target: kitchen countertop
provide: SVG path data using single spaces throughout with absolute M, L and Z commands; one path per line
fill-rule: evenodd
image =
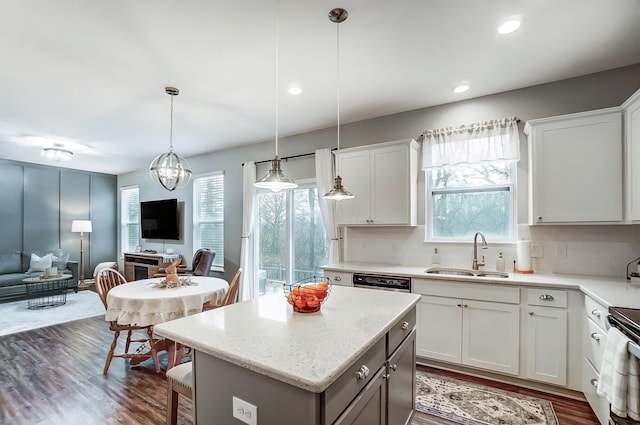
M 327 265 L 322 268 L 326 271 L 355 272 L 404 276 L 433 280 L 442 280 L 451 281 L 453 285 L 457 282 L 526 286 L 572 289 L 579 290 L 606 306 L 615 306 L 631 308 L 640 308 L 640 284 L 630 282 L 624 278 L 618 277 L 608 277 L 566 274 L 522 274 L 510 272 L 508 278 L 462 276 L 426 274 L 425 270 L 429 267 L 418 267 L 395 265 L 345 262 L 333 265 Z M 325 274 L 330 277 L 330 273 Z
M 334 285 L 320 312 L 312 313 L 295 313 L 282 295 L 272 294 L 157 325 L 153 328 L 155 333 L 221 359 L 311 392 L 320 393 L 327 389 L 353 362 L 389 331 L 389 329 L 419 302 L 420 296 L 416 294 L 387 292 L 345 287 Z

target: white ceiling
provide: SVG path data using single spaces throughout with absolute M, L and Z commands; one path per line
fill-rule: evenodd
M 279 137 L 336 125 L 336 25 L 326 18 L 330 8 L 344 7 L 350 16 L 340 27 L 341 124 L 524 87 L 633 64 L 640 63 L 640 0 L 342 0 L 336 3 L 316 0 L 109 0 L 2 0 L 0 19 L 0 151 L 5 159 L 44 163 L 39 151 L 58 141 L 76 153 L 71 161 L 54 165 L 117 174 L 148 167 L 151 159 L 169 148 L 169 98 L 163 87 L 173 85 L 182 91 L 174 103 L 174 149 L 186 157 L 248 143 L 274 139 L 275 132 L 275 33 L 279 27 Z M 501 21 L 513 15 L 524 15 L 524 26 L 512 35 L 498 36 L 495 29 Z M 469 81 L 472 89 L 460 96 L 450 90 L 460 81 Z M 292 82 L 300 85 L 304 92 L 295 98 L 285 91 Z

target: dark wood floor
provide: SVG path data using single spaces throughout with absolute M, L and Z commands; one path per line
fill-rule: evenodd
M 60 424 L 65 425 L 91 425 L 112 424 L 147 425 L 164 423 L 166 410 L 166 383 L 164 375 L 154 373 L 151 360 L 135 368 L 129 368 L 124 359 L 114 359 L 108 375 L 103 377 L 102 371 L 105 357 L 112 335 L 103 319 L 96 317 L 21 333 L 0 337 L 0 425 Z M 598 425 L 596 417 L 586 403 L 554 396 L 549 396 L 535 391 L 451 373 L 446 373 L 451 376 L 551 400 L 561 425 Z M 416 411 L 411 425 L 451 424 L 452 423 Z M 179 425 L 191 425 L 191 403 L 180 401 Z M 166 357 L 160 358 L 166 365 Z

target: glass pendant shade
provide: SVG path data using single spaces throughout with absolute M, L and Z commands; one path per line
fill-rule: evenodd
M 268 174 L 255 182 L 254 186 L 260 188 L 269 189 L 275 192 L 282 190 L 288 190 L 297 187 L 295 181 L 285 175 L 281 169 L 280 165 L 281 161 L 277 155 L 272 161 L 271 169 L 269 170 Z
M 340 176 L 336 176 L 334 186 L 332 190 L 323 195 L 323 198 L 333 200 L 340 201 L 346 199 L 353 199 L 354 195 L 350 192 L 345 189 L 342 184 L 342 179 Z
M 172 191 L 184 187 L 190 180 L 192 173 L 191 167 L 185 159 L 172 151 L 162 154 L 155 158 L 152 162 L 149 169 L 150 173 L 152 179 L 157 182 L 168 191 Z
M 179 155 L 173 152 L 173 145 L 172 141 L 173 129 L 173 97 L 179 94 L 179 89 L 172 87 L 165 87 L 165 92 L 170 95 L 171 99 L 169 140 L 170 142 L 169 151 L 158 156 L 153 160 L 149 168 L 151 178 L 167 190 L 172 191 L 184 187 L 190 180 L 192 173 L 191 167 L 185 159 Z

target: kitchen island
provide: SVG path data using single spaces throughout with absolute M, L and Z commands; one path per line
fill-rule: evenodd
M 421 296 L 413 294 L 334 286 L 320 312 L 303 314 L 294 312 L 283 296 L 274 294 L 161 324 L 154 328 L 155 333 L 194 348 L 194 417 L 197 424 L 238 424 L 237 416 L 245 413 L 245 422 L 264 425 L 289 423 L 316 425 L 371 423 L 407 423 L 412 413 L 415 381 L 415 308 Z M 258 408 L 256 418 L 244 404 L 234 406 L 234 397 Z

